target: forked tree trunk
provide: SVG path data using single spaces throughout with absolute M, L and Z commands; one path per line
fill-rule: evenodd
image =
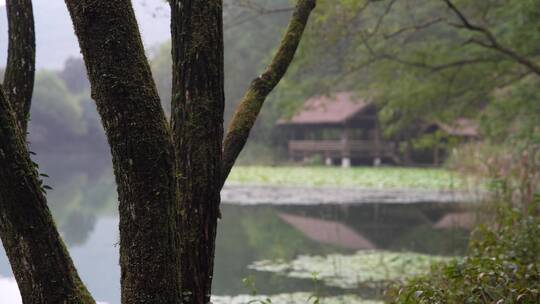
M 79 303 L 88 304 L 95 303 L 78 276 L 72 261 L 61 239 L 51 216 L 44 193 L 44 186 L 35 164 L 31 161 L 26 142 L 26 132 L 35 72 L 35 41 L 32 5 L 31 0 L 7 0 L 6 4 L 9 30 L 9 48 L 4 83 L 0 88 L 0 236 L 20 291 L 23 303 Z
M 85 303 L 94 303 L 79 277 L 63 243 L 58 233 L 47 205 L 39 175 L 29 156 L 23 134 L 16 121 L 16 116 L 13 109 L 0 88 L 0 235 L 14 274 L 24 303 Z
M 294 55 L 315 0 L 300 0 L 277 53 L 264 73 L 253 81 L 236 113 L 223 146 L 224 89 L 222 0 L 170 0 L 173 68 L 172 112 L 170 125 L 166 120 L 144 51 L 130 0 L 65 0 L 70 12 L 91 82 L 92 93 L 104 126 L 111 149 L 119 199 L 121 288 L 122 304 L 142 303 L 189 303 L 204 304 L 209 302 L 212 282 L 215 242 L 221 187 L 244 144 L 266 97 L 284 75 Z M 22 294 L 24 303 L 94 303 L 79 277 L 57 231 L 47 206 L 40 179 L 30 159 L 24 140 L 34 74 L 33 22 L 30 0 L 8 0 L 10 19 L 10 58 L 6 74 L 6 90 L 22 90 L 6 98 L 0 86 L 0 233 Z M 29 62 L 28 73 L 17 70 L 16 64 L 22 60 Z

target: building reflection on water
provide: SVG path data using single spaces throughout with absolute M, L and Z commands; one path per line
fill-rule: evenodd
M 373 203 L 357 205 L 328 205 L 278 206 L 266 205 L 244 206 L 227 204 L 222 207 L 223 218 L 220 223 L 216 252 L 216 260 L 213 293 L 217 295 L 232 295 L 250 293 L 241 280 L 247 277 L 253 278 L 259 293 L 268 294 L 309 291 L 314 287 L 310 280 L 292 279 L 269 273 L 258 272 L 247 268 L 251 263 L 265 259 L 277 259 L 290 260 L 299 255 L 323 255 L 333 253 L 352 253 L 358 250 L 372 250 L 409 251 L 421 253 L 443 255 L 461 255 L 466 249 L 470 226 L 475 218 L 464 207 L 454 204 L 381 204 Z M 59 216 L 59 226 L 81 275 L 97 299 L 112 304 L 119 303 L 119 279 L 120 273 L 118 263 L 118 219 L 113 211 L 98 211 L 74 209 Z M 8 262 L 3 253 L 0 258 L 0 277 L 12 277 Z M 341 290 L 329 287 L 327 292 L 340 294 Z M 371 290 L 358 291 L 373 297 L 375 292 Z

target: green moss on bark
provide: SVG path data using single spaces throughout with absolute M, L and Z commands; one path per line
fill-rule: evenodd
M 78 276 L 72 261 L 60 237 L 49 210 L 47 204 L 37 171 L 29 156 L 22 132 L 16 122 L 16 117 L 12 108 L 5 97 L 0 86 L 0 235 L 20 290 L 22 298 L 24 303 L 95 303 Z
M 119 200 L 120 227 L 120 254 L 122 303 L 180 303 L 179 268 L 178 246 L 176 241 L 177 217 L 173 168 L 174 158 L 169 130 L 145 54 L 131 2 L 126 0 L 112 1 L 66 0 L 80 44 L 92 87 L 92 94 L 103 123 L 111 150 Z

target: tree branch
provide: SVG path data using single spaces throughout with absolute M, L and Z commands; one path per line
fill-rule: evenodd
M 244 146 L 249 136 L 251 130 L 266 98 L 279 82 L 286 72 L 293 59 L 299 44 L 308 20 L 311 11 L 315 8 L 316 0 L 299 0 L 297 4 L 291 20 L 278 49 L 271 62 L 262 75 L 253 80 L 246 92 L 232 119 L 224 142 L 223 159 L 222 183 L 224 183 L 230 172 L 237 158 Z
M 254 2 L 250 1 L 239 1 L 236 3 L 232 5 L 234 5 L 240 8 L 244 8 L 255 12 L 260 15 L 270 14 L 275 13 L 288 12 L 293 10 L 294 9 L 290 7 L 282 8 L 269 8 Z
M 386 53 L 380 52 L 375 51 L 369 43 L 368 39 L 360 32 L 361 37 L 361 41 L 367 50 L 369 54 L 373 59 L 371 60 L 389 60 L 404 65 L 427 70 L 431 72 L 440 72 L 448 69 L 470 65 L 486 63 L 493 62 L 497 62 L 502 59 L 495 57 L 490 57 L 468 58 L 463 59 L 440 64 L 429 64 L 425 62 L 421 61 L 415 61 L 404 59 L 398 56 Z
M 416 31 L 420 30 L 425 29 L 435 24 L 437 24 L 443 21 L 445 19 L 441 18 L 435 18 L 420 24 L 416 24 L 409 26 L 404 27 L 397 30 L 391 33 L 387 34 L 383 34 L 384 39 L 390 39 L 409 31 Z
M 45 198 L 43 186 L 35 165 L 30 158 L 21 129 L 17 125 L 17 119 L 0 86 L 0 235 L 21 293 L 23 303 L 77 303 L 90 304 L 95 303 L 78 276 L 71 259 L 62 241 L 54 223 Z
M 33 90 L 35 71 L 35 39 L 34 20 L 31 0 L 7 0 L 6 5 L 8 20 L 9 35 L 8 56 L 4 79 L 4 91 L 7 99 L 11 104 L 16 114 L 18 124 L 21 128 L 24 134 L 26 134 L 28 120 Z
M 96 103 L 111 149 L 119 201 L 120 229 L 120 254 L 122 303 L 180 303 L 179 264 L 178 245 L 176 239 L 176 227 L 177 213 L 173 172 L 174 158 L 170 133 L 144 50 L 131 1 L 127 0 L 104 1 L 86 0 L 66 0 L 85 62 L 92 90 L 92 96 Z
M 294 10 L 294 8 L 287 7 L 285 8 L 270 9 L 263 7 L 258 7 L 255 9 L 250 9 L 255 12 L 255 14 L 244 18 L 240 18 L 240 16 L 236 16 L 235 21 L 230 23 L 226 23 L 224 30 L 229 30 L 233 28 L 241 25 L 247 22 L 249 22 L 261 16 L 271 15 L 272 14 L 276 14 L 287 13 Z
M 505 55 L 529 69 L 534 73 L 540 76 L 540 65 L 519 54 L 515 51 L 500 44 L 499 42 L 490 30 L 484 27 L 471 23 L 468 19 L 463 12 L 462 12 L 455 6 L 451 0 L 443 0 L 447 5 L 451 11 L 453 11 L 461 22 L 461 24 L 451 24 L 454 26 L 460 28 L 468 29 L 468 30 L 481 33 L 487 40 L 487 42 L 482 41 L 475 39 L 471 41 L 483 47 L 491 49 L 499 52 Z
M 389 14 L 391 12 L 393 5 L 398 1 L 396 0 L 391 0 L 385 8 L 382 14 L 378 17 L 374 27 L 372 31 L 366 32 L 367 37 L 372 37 L 377 34 L 384 20 Z M 366 4 L 371 2 L 367 1 Z

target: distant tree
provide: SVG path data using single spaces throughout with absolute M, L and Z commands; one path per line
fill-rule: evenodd
M 63 69 L 59 72 L 59 76 L 65 83 L 70 92 L 78 94 L 84 92 L 90 88 L 90 84 L 88 79 L 84 62 L 82 58 L 78 58 L 70 57 L 65 61 Z
M 83 110 L 81 102 L 71 94 L 63 81 L 55 73 L 47 71 L 40 71 L 36 76 L 32 110 L 31 121 L 29 129 L 41 137 L 36 140 L 42 140 L 56 142 L 57 137 L 63 137 L 58 140 L 65 140 L 66 136 L 71 137 L 74 135 L 84 135 L 87 131 L 87 127 L 86 123 L 83 119 Z
M 324 3 L 313 17 L 314 28 L 306 37 L 298 60 L 279 90 L 285 102 L 296 99 L 290 96 L 318 94 L 343 90 L 354 90 L 365 96 L 370 95 L 379 103 L 380 115 L 389 133 L 413 135 L 419 133 L 418 125 L 435 121 L 451 122 L 458 117 L 468 117 L 481 120 L 489 131 L 489 137 L 505 137 L 503 129 L 520 124 L 524 120 L 531 122 L 540 119 L 537 99 L 533 96 L 540 78 L 538 59 L 540 55 L 540 2 L 533 0 L 513 1 L 495 0 L 477 1 L 455 0 L 384 0 L 378 1 L 355 0 Z M 531 130 L 528 122 L 523 128 L 524 132 Z M 517 96 L 531 96 L 527 101 Z
M 263 71 L 267 62 L 282 34 L 283 26 L 287 24 L 290 14 L 294 8 L 290 6 L 290 0 L 275 0 L 270 3 L 264 0 L 223 0 L 224 49 L 225 91 L 226 100 L 224 117 L 226 122 L 230 120 L 238 104 L 241 100 L 251 80 Z M 159 94 L 162 101 L 170 100 L 171 88 L 171 42 L 168 41 L 152 49 L 150 60 L 151 67 Z M 170 111 L 170 104 L 162 102 L 167 115 Z M 157 18 L 162 18 L 164 14 L 156 14 Z M 66 68 L 69 62 L 75 58 L 70 58 L 66 63 Z M 157 11 L 163 11 L 162 7 Z
M 66 0 L 79 41 L 95 100 L 111 149 L 119 199 L 120 231 L 121 303 L 208 303 L 211 290 L 215 242 L 221 188 L 245 142 L 266 97 L 283 76 L 293 58 L 310 14 L 315 5 L 315 0 L 299 0 L 276 54 L 264 72 L 252 81 L 231 121 L 227 135 L 223 139 L 224 88 L 222 2 L 201 0 L 171 0 L 172 67 L 171 122 L 167 121 L 147 62 L 131 2 L 126 0 Z M 36 166 L 31 160 L 25 139 L 34 75 L 34 26 L 31 0 L 8 0 L 6 4 L 9 17 L 9 57 L 4 84 L 0 89 L 0 235 L 25 303 L 96 303 L 80 279 L 57 230 L 47 205 L 43 183 Z
M 248 1 L 226 0 L 224 4 L 224 55 L 225 95 L 226 99 L 224 113 L 225 124 L 229 123 L 251 80 L 264 71 L 265 65 L 272 54 L 287 22 L 292 8 L 288 0 L 277 0 L 269 2 L 264 0 L 252 0 Z M 265 106 L 250 134 L 250 140 L 242 154 L 242 158 L 259 161 L 263 158 L 268 159 L 273 158 L 275 153 L 262 153 L 252 148 L 266 147 L 265 152 L 276 146 L 272 141 L 273 128 L 279 112 L 278 108 L 274 106 L 275 102 L 271 101 Z M 170 106 L 169 102 L 171 91 L 171 45 L 170 41 L 163 44 L 153 52 L 150 61 L 152 71 L 166 114 L 170 115 Z M 273 100 L 273 96 L 269 96 L 269 100 Z

